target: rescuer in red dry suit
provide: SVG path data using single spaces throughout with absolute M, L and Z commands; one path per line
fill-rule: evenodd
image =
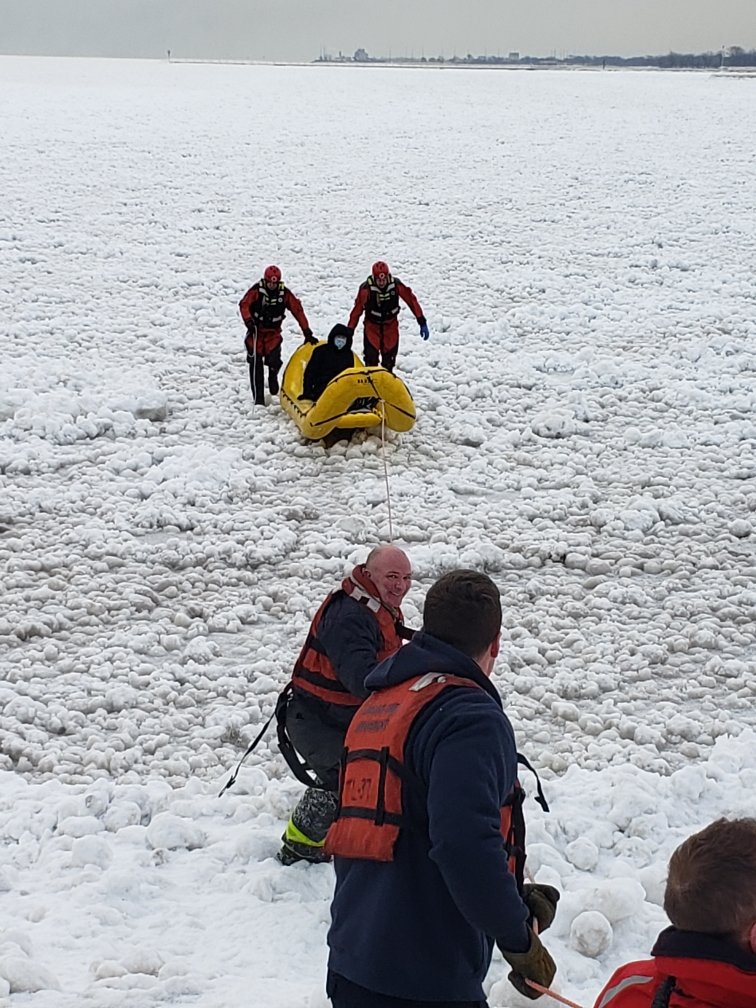
M 365 316 L 363 354 L 364 363 L 369 366 L 380 365 L 393 372 L 398 351 L 399 335 L 398 317 L 400 309 L 400 298 L 407 304 L 419 325 L 421 337 L 426 341 L 429 337 L 429 330 L 420 305 L 412 290 L 391 274 L 388 265 L 380 260 L 373 264 L 371 274 L 360 286 L 347 325 L 353 333 L 363 312 Z
M 282 365 L 281 350 L 282 340 L 281 327 L 287 310 L 292 314 L 299 325 L 306 343 L 316 343 L 300 300 L 284 285 L 280 268 L 271 264 L 265 269 L 263 277 L 249 289 L 239 303 L 239 309 L 247 330 L 245 340 L 250 376 L 250 382 L 255 404 L 264 404 L 264 380 L 263 367 L 267 365 L 269 390 L 273 396 L 279 393 L 278 373 Z

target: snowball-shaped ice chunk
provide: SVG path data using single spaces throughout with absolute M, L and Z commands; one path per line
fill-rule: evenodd
M 592 871 L 597 865 L 599 854 L 598 848 L 592 841 L 587 838 L 581 837 L 572 842 L 567 845 L 565 852 L 567 858 L 574 866 L 583 871 Z
M 18 956 L 6 956 L 0 958 L 0 979 L 8 982 L 10 993 L 33 993 L 44 990 L 61 990 L 60 984 L 54 975 L 48 970 L 30 959 Z
M 617 877 L 599 884 L 590 894 L 588 904 L 601 913 L 613 924 L 626 918 L 636 916 L 641 910 L 645 896 L 645 891 L 641 883 L 634 879 Z
M 573 434 L 576 429 L 575 416 L 561 410 L 555 409 L 542 412 L 532 418 L 530 426 L 533 433 L 540 437 L 553 439 L 566 438 Z
M 203 832 L 187 820 L 166 812 L 156 816 L 147 828 L 146 832 L 147 840 L 151 847 L 155 849 L 159 848 L 176 849 L 185 848 L 191 850 L 204 847 L 205 839 Z
M 595 958 L 608 949 L 612 941 L 613 934 L 611 924 L 603 914 L 597 911 L 586 911 L 581 913 L 573 920 L 570 930 L 570 945 L 586 957 Z

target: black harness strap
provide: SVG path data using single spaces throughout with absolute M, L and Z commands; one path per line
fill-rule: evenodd
M 651 1004 L 651 1008 L 668 1008 L 671 996 L 674 990 L 676 982 L 676 978 L 669 975 L 657 989 Z
M 534 800 L 541 806 L 544 812 L 549 812 L 550 810 L 543 791 L 540 780 L 537 773 L 528 760 L 519 752 L 516 753 L 517 761 L 533 773 L 536 780 L 536 785 L 537 795 Z
M 236 780 L 242 765 L 246 759 L 254 750 L 264 736 L 273 719 L 276 715 L 280 704 L 281 698 L 279 697 L 274 711 L 261 730 L 242 756 L 234 772 L 217 797 L 221 797 L 226 791 L 232 787 Z
M 404 816 L 401 816 L 394 813 L 384 812 L 383 816 L 379 822 L 374 809 L 352 806 L 345 808 L 343 806 L 339 812 L 339 818 L 345 819 L 349 818 L 364 819 L 380 825 L 386 824 L 401 827 L 406 824 Z
M 329 790 L 317 776 L 309 765 L 298 754 L 287 732 L 286 722 L 288 703 L 294 693 L 291 681 L 279 695 L 275 713 L 277 720 L 277 737 L 280 750 L 285 761 L 298 781 L 307 787 L 322 790 Z

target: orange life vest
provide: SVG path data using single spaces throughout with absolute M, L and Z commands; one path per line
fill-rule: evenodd
M 334 668 L 318 638 L 318 629 L 325 612 L 337 593 L 332 593 L 325 600 L 314 617 L 307 638 L 294 667 L 292 683 L 295 688 L 311 695 L 322 701 L 344 707 L 357 708 L 363 700 L 349 692 L 339 679 Z M 361 567 L 357 567 L 342 583 L 341 591 L 367 607 L 377 621 L 381 636 L 381 645 L 376 655 L 376 664 L 397 651 L 409 633 L 404 630 L 401 611 L 389 609 L 377 596 L 377 591 L 371 580 Z
M 417 778 L 409 772 L 405 762 L 405 747 L 411 728 L 421 711 L 443 691 L 453 687 L 482 688 L 472 680 L 452 675 L 430 673 L 375 692 L 366 699 L 352 720 L 346 736 L 341 773 L 338 815 L 327 836 L 325 849 L 328 853 L 345 857 L 381 861 L 392 861 L 396 842 L 402 828 L 412 827 L 404 811 L 404 787 L 422 787 Z M 522 887 L 525 857 L 525 827 L 522 809 L 525 793 L 517 779 L 501 810 L 501 830 L 504 846 L 509 856 L 509 867 L 517 881 L 518 887 Z

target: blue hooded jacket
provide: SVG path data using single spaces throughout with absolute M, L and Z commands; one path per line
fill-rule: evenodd
M 404 648 L 374 668 L 364 685 L 373 691 L 431 672 L 451 673 L 471 680 L 482 688 L 450 687 L 426 706 L 412 725 L 406 748 L 406 766 L 421 778 L 426 795 L 405 788 L 405 812 L 416 826 L 402 828 L 391 863 L 335 857 L 336 883 L 329 940 L 329 970 L 369 990 L 394 997 L 423 1001 L 484 1001 L 482 983 L 489 968 L 494 941 L 509 951 L 525 951 L 529 947 L 528 914 L 508 865 L 500 829 L 500 810 L 515 781 L 517 767 L 514 734 L 495 688 L 474 660 L 429 634 L 420 631 Z

